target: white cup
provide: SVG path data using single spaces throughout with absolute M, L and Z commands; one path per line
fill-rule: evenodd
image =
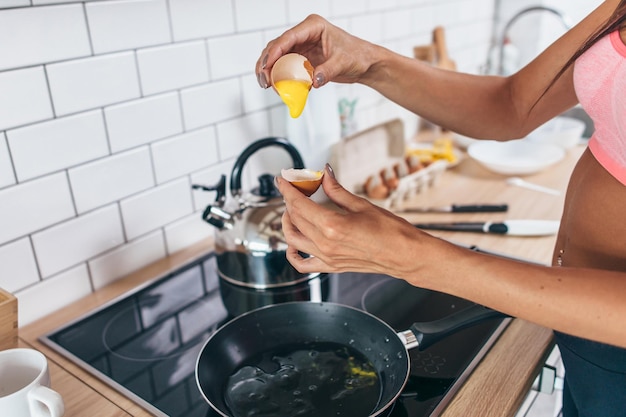
M 50 384 L 50 379 L 46 357 L 40 352 L 33 349 L 17 348 L 0 351 L 0 412 L 2 416 L 21 417 L 61 417 L 64 413 L 64 405 L 62 397 L 55 391 L 49 388 Z

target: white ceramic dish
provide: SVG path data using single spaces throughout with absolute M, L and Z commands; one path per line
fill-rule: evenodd
M 452 138 L 456 146 L 462 149 L 466 149 L 470 147 L 472 144 L 480 142 L 480 139 L 476 139 L 456 133 L 453 133 Z
M 482 141 L 471 145 L 468 149 L 468 155 L 486 168 L 497 173 L 507 175 L 524 175 L 538 172 L 560 161 L 565 155 L 564 149 L 555 145 L 537 143 L 525 139 L 504 142 L 492 141 Z
M 557 145 L 565 149 L 569 149 L 580 143 L 585 129 L 585 122 L 571 117 L 560 116 L 552 119 L 530 133 L 527 137 L 532 142 Z

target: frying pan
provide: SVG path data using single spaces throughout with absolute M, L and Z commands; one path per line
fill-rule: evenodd
M 196 381 L 204 398 L 220 416 L 234 417 L 226 403 L 225 394 L 228 379 L 250 359 L 264 352 L 279 351 L 287 346 L 326 342 L 349 347 L 366 357 L 377 372 L 381 387 L 378 401 L 369 417 L 379 416 L 388 411 L 403 390 L 410 374 L 410 362 L 408 350 L 413 348 L 424 349 L 451 334 L 465 328 L 492 318 L 506 317 L 501 313 L 476 304 L 436 321 L 413 324 L 410 329 L 399 333 L 377 317 L 356 308 L 328 302 L 288 302 L 259 308 L 231 320 L 210 337 L 202 348 L 196 363 Z M 343 410 L 346 414 L 339 410 L 331 415 L 352 415 L 350 410 Z

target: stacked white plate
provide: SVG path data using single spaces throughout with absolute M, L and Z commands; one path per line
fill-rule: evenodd
M 550 144 L 539 143 L 525 139 L 515 140 L 502 142 L 496 141 L 482 141 L 471 144 L 467 150 L 469 156 L 486 168 L 493 172 L 506 175 L 525 175 L 535 173 L 543 170 L 563 159 L 565 155 L 565 150 L 558 146 Z

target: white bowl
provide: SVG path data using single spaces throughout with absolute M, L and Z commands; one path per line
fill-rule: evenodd
M 468 155 L 486 168 L 496 173 L 508 175 L 523 175 L 538 172 L 560 161 L 565 155 L 564 149 L 555 145 L 547 144 L 542 144 L 530 141 L 526 139 L 505 142 L 493 141 L 482 141 L 471 145 L 468 149 Z
M 476 139 L 456 133 L 453 133 L 452 138 L 456 146 L 457 146 L 462 149 L 466 149 L 471 145 L 481 141 L 478 139 Z
M 527 136 L 528 140 L 538 143 L 553 144 L 561 147 L 565 149 L 569 149 L 580 143 L 585 129 L 585 123 L 579 119 L 562 116 L 554 118 L 542 125 Z

